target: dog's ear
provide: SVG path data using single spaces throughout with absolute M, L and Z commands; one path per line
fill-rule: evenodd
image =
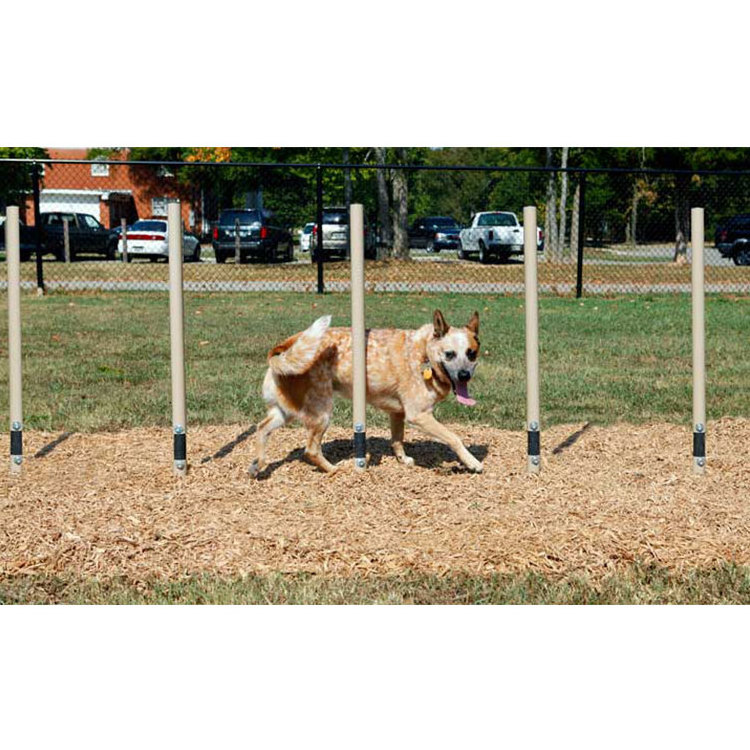
M 477 311 L 474 311 L 472 317 L 467 325 L 467 329 L 473 332 L 473 333 L 477 337 L 479 328 L 479 316 Z
M 448 332 L 449 327 L 443 315 L 440 310 L 435 310 L 433 316 L 434 334 L 435 338 L 440 338 Z

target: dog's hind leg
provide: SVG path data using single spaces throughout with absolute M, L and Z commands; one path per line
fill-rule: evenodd
M 264 469 L 267 464 L 266 453 L 266 444 L 271 433 L 286 423 L 287 418 L 281 408 L 277 404 L 270 407 L 266 418 L 259 423 L 256 436 L 256 456 L 248 470 L 251 476 L 256 477 L 258 473 Z
M 474 457 L 465 447 L 458 436 L 435 419 L 431 413 L 427 412 L 418 415 L 410 420 L 415 425 L 426 433 L 447 445 L 455 452 L 462 463 L 474 472 L 481 473 L 483 469 L 483 464 Z
M 322 440 L 329 423 L 330 415 L 326 414 L 323 418 L 319 416 L 315 419 L 309 418 L 303 420 L 308 430 L 308 438 L 305 452 L 305 456 L 309 461 L 322 470 L 329 473 L 337 470 L 338 466 L 333 464 L 326 459 L 322 452 L 321 446 Z
M 404 434 L 404 429 L 405 417 L 403 413 L 390 413 L 391 437 L 391 443 L 394 454 L 399 462 L 409 466 L 414 465 L 414 459 L 406 455 L 403 444 Z

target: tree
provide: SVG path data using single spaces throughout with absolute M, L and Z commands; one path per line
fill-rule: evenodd
M 547 191 L 545 217 L 545 228 L 544 232 L 551 260 L 557 260 L 557 253 L 558 245 L 556 211 L 557 209 L 556 186 L 556 173 L 551 171 L 548 175 L 547 182 Z M 546 166 L 551 167 L 553 164 L 553 149 L 547 146 L 547 162 Z
M 558 241 L 558 245 L 556 254 L 559 261 L 563 259 L 566 233 L 566 211 L 568 179 L 567 169 L 569 148 L 563 146 L 562 151 L 561 165 L 562 169 L 561 174 L 561 188 L 559 218 Z
M 32 192 L 32 164 L 20 163 L 1 163 L 0 168 L 0 209 L 4 210 L 7 205 L 13 205 L 24 206 L 26 195 Z M 0 147 L 0 159 L 40 159 L 49 158 L 49 154 L 45 149 L 32 147 Z
M 392 252 L 392 235 L 390 221 L 390 201 L 386 171 L 385 169 L 378 169 L 376 177 L 377 185 L 378 211 L 378 222 L 380 230 L 380 239 L 386 255 L 390 256 Z M 374 147 L 376 163 L 385 165 L 387 156 L 387 149 L 383 147 Z
M 392 214 L 393 238 L 393 253 L 397 258 L 408 259 L 409 255 L 408 228 L 408 189 L 405 171 L 401 169 L 396 168 L 391 170 L 391 175 L 393 190 L 393 210 Z M 398 161 L 403 164 L 407 163 L 407 153 L 405 148 L 398 148 L 394 150 Z

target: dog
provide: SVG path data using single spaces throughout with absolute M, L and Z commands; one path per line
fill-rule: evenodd
M 481 472 L 484 466 L 466 448 L 457 435 L 436 420 L 432 409 L 452 392 L 463 405 L 472 406 L 476 403 L 469 395 L 467 385 L 473 376 L 480 352 L 478 312 L 474 312 L 466 326 L 457 328 L 449 326 L 440 310 L 435 310 L 432 323 L 415 330 L 375 329 L 366 331 L 366 402 L 390 414 L 392 450 L 400 463 L 411 467 L 415 461 L 405 453 L 403 442 L 405 421 L 420 428 L 423 432 L 450 447 L 466 467 L 474 472 Z M 269 366 L 262 385 L 263 397 L 268 406 L 267 416 L 258 425 L 256 437 L 256 456 L 249 469 L 250 476 L 256 476 L 267 466 L 266 447 L 271 432 L 297 418 L 307 429 L 305 458 L 325 472 L 334 472 L 337 467 L 326 459 L 321 450 L 322 439 L 331 419 L 334 392 L 352 398 L 352 337 L 350 328 L 330 328 L 331 316 L 325 316 L 318 319 L 308 328 L 271 349 L 268 356 Z

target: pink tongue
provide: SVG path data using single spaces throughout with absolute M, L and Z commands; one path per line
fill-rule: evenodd
M 455 384 L 455 394 L 458 401 L 462 404 L 466 406 L 473 406 L 477 403 L 474 399 L 470 398 L 468 392 L 466 384 L 467 383 L 459 382 Z

